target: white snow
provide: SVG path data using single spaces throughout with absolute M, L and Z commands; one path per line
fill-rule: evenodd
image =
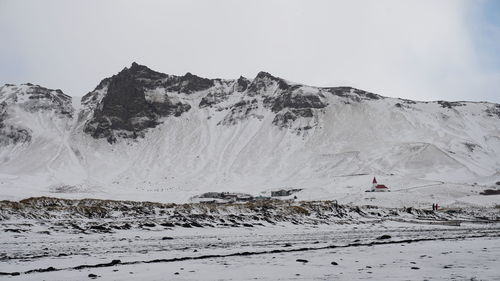
M 202 97 L 214 89 L 201 93 L 187 94 L 167 93 L 161 88 L 147 93 L 147 98 L 160 101 L 165 94 L 191 104 L 192 109 L 181 116 L 164 118 L 162 124 L 146 133 L 145 137 L 134 140 L 122 139 L 112 146 L 103 139 L 94 139 L 82 130 L 92 108 L 105 95 L 106 87 L 98 90 L 98 99 L 87 104 L 72 118 L 58 116 L 51 111 L 29 112 L 16 102 L 9 107 L 9 117 L 5 122 L 29 128 L 33 133 L 32 143 L 0 148 L 0 199 L 21 199 L 26 197 L 43 195 L 76 198 L 88 197 L 173 202 L 186 202 L 193 196 L 209 191 L 234 191 L 257 195 L 264 191 L 286 187 L 305 189 L 295 195 L 300 199 L 328 199 L 346 203 L 388 206 L 418 206 L 427 208 L 434 202 L 444 207 L 494 205 L 499 204 L 498 196 L 479 195 L 485 188 L 495 188 L 495 182 L 500 180 L 500 118 L 486 115 L 485 110 L 495 105 L 488 103 L 469 103 L 451 108 L 444 108 L 435 102 L 407 103 L 403 100 L 388 98 L 376 100 L 364 99 L 355 102 L 349 97 L 340 97 L 314 87 L 303 86 L 296 92 L 302 95 L 320 92 L 328 104 L 328 108 L 315 110 L 315 118 L 298 118 L 290 129 L 282 129 L 271 123 L 276 115 L 262 104 L 263 97 L 276 95 L 277 83 L 268 86 L 262 96 L 246 97 L 244 93 L 234 93 L 226 100 L 212 107 L 199 109 L 198 105 Z M 254 98 L 258 99 L 258 107 L 253 109 L 247 118 L 231 112 L 231 105 L 241 100 Z M 374 175 L 392 191 L 382 194 L 364 193 L 370 187 Z M 215 87 L 230 89 L 233 85 L 226 81 Z M 301 131 L 295 129 L 314 123 L 313 129 Z M 229 125 L 222 122 L 230 117 L 237 120 Z M 73 188 L 56 188 L 70 184 Z M 3 99 L 11 94 L 2 92 Z
M 30 226 L 30 231 L 19 233 L 6 232 L 0 239 L 0 243 L 9 258 L 0 262 L 0 272 L 25 272 L 32 269 L 54 267 L 62 271 L 25 274 L 3 277 L 7 280 L 89 280 L 88 274 L 100 275 L 99 280 L 324 280 L 447 280 L 451 279 L 466 280 L 497 280 L 499 272 L 497 266 L 500 249 L 498 234 L 498 225 L 466 225 L 456 228 L 392 222 L 386 222 L 381 224 L 372 224 L 301 226 L 287 225 L 247 228 L 218 228 L 129 230 L 106 234 L 91 233 L 79 235 L 51 231 L 51 235 L 36 231 L 44 230 L 46 226 Z M 76 266 L 108 263 L 112 260 L 119 260 L 123 263 L 132 263 L 99 268 L 71 269 Z M 210 257 L 191 260 L 146 263 L 157 259 L 170 259 L 188 257 L 201 257 L 207 255 L 229 255 L 225 257 Z M 372 242 L 384 242 L 393 241 L 398 243 L 367 246 Z M 376 239 L 383 234 L 390 234 L 392 238 L 383 241 Z M 15 221 L 10 223 L 19 226 L 33 221 Z M 255 254 L 239 256 L 233 254 L 246 252 Z M 403 241 L 425 239 L 410 243 Z M 172 238 L 164 241 L 165 236 Z M 354 243 L 364 244 L 357 247 Z M 273 254 L 273 250 L 282 251 Z

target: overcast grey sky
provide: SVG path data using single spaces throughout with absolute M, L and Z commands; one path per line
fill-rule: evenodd
M 265 0 L 157 1 L 108 1 L 98 0 L 72 1 L 68 0 L 46 1 L 0 0 L 0 83 L 19 83 L 30 82 L 51 88 L 60 88 L 69 95 L 81 96 L 95 88 L 101 79 L 113 75 L 134 61 L 161 72 L 181 75 L 189 71 L 200 76 L 211 78 L 236 78 L 241 75 L 252 78 L 262 70 L 292 81 L 317 86 L 352 86 L 387 96 L 424 100 L 483 100 L 500 102 L 500 1 L 421 0 L 411 1 L 388 0 L 366 1 Z

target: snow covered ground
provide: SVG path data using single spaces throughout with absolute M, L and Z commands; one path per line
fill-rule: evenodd
M 92 274 L 96 275 L 98 280 L 396 280 L 500 280 L 500 273 L 497 265 L 500 252 L 500 238 L 481 238 L 479 239 L 461 239 L 457 241 L 434 241 L 405 244 L 381 245 L 370 247 L 359 247 L 259 255 L 246 257 L 214 258 L 201 260 L 166 263 L 139 264 L 72 271 L 34 274 L 17 278 L 11 277 L 12 280 L 91 280 L 88 276 Z M 331 265 L 334 261 L 339 265 Z
M 459 227 L 419 225 L 390 222 L 392 223 L 308 227 L 288 225 L 270 227 L 226 229 L 181 229 L 157 231 L 125 231 L 114 234 L 72 235 L 14 235 L 2 236 L 2 250 L 16 258 L 3 259 L 0 263 L 0 272 L 28 272 L 17 276 L 2 276 L 7 280 L 89 280 L 90 274 L 95 274 L 99 280 L 361 280 L 499 280 L 500 272 L 497 265 L 500 255 L 500 225 L 464 225 Z M 40 250 L 52 253 L 48 256 L 40 255 Z M 383 235 L 390 235 L 389 239 L 379 239 Z
M 19 202 L 0 202 L 0 277 L 7 280 L 86 280 L 92 278 L 106 280 L 336 280 L 441 280 L 445 279 L 470 280 L 494 280 L 500 276 L 496 265 L 500 257 L 500 227 L 498 209 L 443 210 L 391 209 L 369 206 L 359 207 L 335 204 L 331 202 L 288 202 L 274 201 L 239 204 L 195 204 L 183 205 L 95 200 L 67 200 L 51 198 L 36 198 Z
M 500 252 L 500 238 L 482 238 L 453 241 L 435 241 L 406 244 L 381 245 L 370 247 L 359 247 L 259 255 L 246 257 L 214 258 L 203 260 L 150 264 L 137 264 L 119 267 L 81 270 L 61 273 L 50 273 L 30 276 L 25 280 L 41 280 L 37 278 L 56 280 L 88 280 L 88 274 L 96 274 L 103 280 L 259 280 L 398 280 L 500 280 L 500 272 L 497 265 Z M 334 261 L 339 265 L 331 265 Z
M 305 187 L 299 184 L 291 185 L 257 185 L 251 189 L 242 189 L 235 186 L 214 188 L 206 187 L 201 188 L 181 187 L 169 188 L 151 183 L 139 183 L 136 187 L 112 183 L 107 186 L 82 184 L 69 185 L 65 184 L 52 185 L 40 179 L 44 175 L 32 175 L 16 176 L 4 174 L 0 174 L 0 187 L 2 191 L 0 198 L 6 200 L 19 200 L 34 196 L 43 196 L 79 199 L 86 198 L 94 198 L 118 200 L 152 201 L 166 203 L 182 203 L 191 202 L 192 197 L 196 196 L 208 191 L 244 192 L 256 196 L 262 195 L 270 196 L 271 190 L 276 190 L 282 188 L 302 188 L 304 190 L 282 199 L 290 199 L 295 197 L 299 200 L 335 200 L 342 204 L 367 205 L 375 205 L 385 207 L 405 207 L 430 208 L 432 204 L 437 203 L 444 208 L 479 207 L 493 207 L 500 204 L 500 195 L 487 196 L 479 194 L 487 189 L 500 190 L 500 185 L 495 185 L 495 181 L 499 181 L 500 177 L 495 177 L 493 182 L 483 183 L 457 183 L 432 180 L 402 178 L 398 176 L 385 176 L 377 177 L 380 183 L 383 183 L 390 187 L 391 192 L 378 193 L 364 192 L 371 188 L 372 175 L 361 175 L 336 177 L 324 185 Z

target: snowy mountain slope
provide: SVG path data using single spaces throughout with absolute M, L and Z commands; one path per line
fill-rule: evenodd
M 0 103 L 2 108 L 1 127 L 0 137 L 3 141 L 0 151 L 0 178 L 2 186 L 2 191 L 6 197 L 16 194 L 28 195 L 40 189 L 47 192 L 47 184 L 62 179 L 71 179 L 73 175 L 63 175 L 68 172 L 77 172 L 74 168 L 80 164 L 75 158 L 71 166 L 66 166 L 59 162 L 61 157 L 71 158 L 67 152 L 70 151 L 68 141 L 72 128 L 74 113 L 71 97 L 66 95 L 59 90 L 52 90 L 36 85 L 24 84 L 19 86 L 11 85 L 0 86 Z M 12 185 L 11 181 L 17 183 Z
M 376 175 L 396 190 L 408 189 L 437 182 L 457 187 L 466 196 L 475 192 L 472 183 L 488 177 L 482 184 L 489 185 L 500 179 L 500 105 L 483 102 L 419 102 L 385 97 L 348 87 L 322 88 L 299 85 L 261 71 L 253 80 L 242 77 L 236 80 L 206 79 L 190 74 L 179 76 L 163 74 L 134 63 L 117 74 L 102 81 L 95 90 L 82 97 L 82 108 L 73 114 L 70 98 L 59 106 L 65 110 L 29 109 L 20 101 L 10 101 L 8 117 L 2 119 L 5 124 L 14 124 L 30 132 L 31 139 L 19 137 L 19 142 L 3 144 L 0 149 L 2 160 L 0 165 L 1 187 L 7 199 L 58 192 L 67 197 L 98 197 L 160 201 L 184 201 L 204 191 L 242 191 L 254 194 L 275 188 L 290 187 L 305 188 L 298 198 L 339 199 L 341 195 L 364 198 L 362 192 L 370 186 L 372 176 Z M 12 93 L 11 86 L 4 86 L 0 92 L 3 101 Z M 31 91 L 22 87 L 18 92 L 29 97 Z M 430 190 L 425 193 L 430 201 L 434 191 Z

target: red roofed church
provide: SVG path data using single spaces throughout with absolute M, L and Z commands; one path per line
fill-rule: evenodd
M 389 191 L 389 188 L 386 186 L 382 184 L 378 184 L 376 178 L 374 177 L 372 182 L 372 186 L 371 191 L 374 192 L 382 192 Z

